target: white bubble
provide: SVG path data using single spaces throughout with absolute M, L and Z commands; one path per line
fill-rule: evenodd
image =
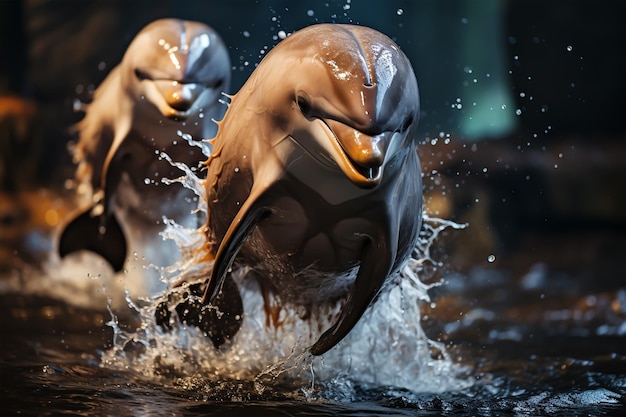
M 310 17 L 314 16 L 314 11 L 309 9 L 308 11 L 307 9 L 307 15 Z
M 285 39 L 287 36 L 286 32 L 282 30 L 280 30 L 277 34 L 278 38 L 283 39 Z
M 492 263 L 496 260 L 496 256 L 492 254 L 487 257 L 487 261 L 490 263 Z
M 84 110 L 85 108 L 85 107 L 81 101 L 77 99 L 76 98 L 73 102 L 73 106 L 72 107 L 74 112 L 78 112 Z
M 401 7 L 400 9 L 398 9 L 396 13 L 400 16 L 401 15 L 405 12 L 404 11 Z
M 246 31 L 243 31 L 243 36 L 247 38 L 250 37 L 250 32 Z
M 571 45 L 568 45 L 566 48 L 567 51 L 570 52 L 574 49 L 573 48 Z

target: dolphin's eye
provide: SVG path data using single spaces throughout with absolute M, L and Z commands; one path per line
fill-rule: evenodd
M 147 73 L 139 69 L 135 69 L 135 71 L 134 72 L 136 77 L 141 81 L 147 79 L 152 79 Z
M 311 109 L 310 103 L 309 102 L 306 98 L 302 96 L 298 96 L 297 101 L 298 106 L 303 115 L 307 116 L 308 117 L 310 113 Z

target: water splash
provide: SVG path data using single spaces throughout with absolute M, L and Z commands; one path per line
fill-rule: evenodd
M 212 268 L 212 261 L 203 260 L 203 247 L 206 238 L 202 227 L 194 228 L 184 227 L 170 219 L 164 219 L 163 237 L 176 242 L 182 255 L 179 260 L 161 270 L 161 280 L 172 286 L 170 290 L 134 301 L 127 293 L 127 309 L 139 316 L 140 325 L 131 331 L 123 328 L 116 317 L 125 313 L 110 308 L 112 319 L 108 324 L 114 329 L 115 338 L 112 349 L 102 353 L 101 365 L 108 368 L 133 369 L 147 378 L 189 386 L 205 385 L 213 387 L 226 381 L 234 381 L 233 390 L 243 382 L 250 384 L 258 395 L 289 380 L 289 386 L 300 386 L 303 394 L 309 399 L 328 398 L 347 400 L 353 397 L 356 386 L 386 386 L 402 388 L 415 392 L 438 392 L 462 389 L 472 384 L 458 375 L 463 371 L 447 354 L 445 346 L 428 338 L 421 327 L 420 305 L 430 301 L 427 291 L 441 282 L 426 284 L 419 277 L 442 265 L 431 258 L 430 248 L 441 232 L 447 228 L 461 229 L 463 225 L 425 215 L 422 231 L 412 256 L 398 273 L 387 280 L 377 298 L 347 337 L 335 347 L 320 357 L 309 355 L 308 349 L 325 329 L 331 326 L 341 305 L 323 305 L 305 321 L 296 309 L 282 308 L 277 325 L 267 318 L 262 295 L 256 280 L 246 279 L 247 268 L 233 269 L 231 273 L 240 290 L 246 314 L 239 331 L 229 343 L 216 350 L 199 328 L 181 323 L 175 316 L 170 319 L 171 330 L 165 330 L 156 324 L 155 317 L 160 303 L 167 299 L 168 305 L 176 305 L 190 296 L 190 286 L 204 283 Z M 186 174 L 167 183 L 179 182 L 199 196 L 197 211 L 207 215 L 203 182 L 192 170 L 162 154 L 161 156 Z

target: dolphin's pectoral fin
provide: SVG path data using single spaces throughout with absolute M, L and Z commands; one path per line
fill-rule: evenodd
M 215 297 L 219 288 L 223 285 L 223 281 L 237 254 L 247 237 L 258 223 L 270 213 L 268 209 L 259 204 L 254 204 L 255 202 L 249 198 L 234 218 L 221 242 L 216 254 L 211 274 L 208 280 L 202 301 L 205 304 L 210 304 Z
M 345 337 L 356 324 L 377 294 L 386 278 L 389 272 L 392 261 L 387 245 L 377 245 L 369 241 L 364 250 L 360 267 L 353 287 L 348 296 L 337 322 L 320 336 L 310 349 L 311 354 L 320 355 L 331 349 Z
M 200 328 L 212 341 L 215 347 L 218 348 L 237 333 L 241 325 L 244 313 L 242 299 L 237 285 L 228 273 L 236 255 L 246 238 L 256 225 L 267 213 L 262 206 L 253 204 L 255 199 L 249 199 L 240 210 L 227 231 L 216 253 L 212 271 L 203 293 L 200 288 L 201 284 L 190 285 L 188 293 L 183 294 L 184 300 L 175 307 L 176 312 L 181 322 Z M 171 330 L 170 320 L 171 316 L 166 300 L 158 305 L 155 314 L 156 323 L 166 330 Z
M 87 250 L 97 253 L 106 259 L 117 273 L 122 270 L 126 259 L 127 246 L 126 239 L 122 228 L 112 209 L 112 198 L 121 180 L 124 166 L 128 163 L 129 155 L 118 151 L 125 135 L 117 135 L 104 161 L 101 175 L 97 176 L 100 180 L 100 184 L 95 184 L 95 190 L 104 193 L 94 205 L 74 218 L 63 230 L 59 243 L 59 253 L 62 258 L 70 253 L 82 250 Z M 99 213 L 93 214 L 97 206 Z
M 195 299 L 193 309 L 178 305 L 176 309 L 181 320 L 200 327 L 212 341 L 216 348 L 232 337 L 240 328 L 243 315 L 243 303 L 237 285 L 228 274 L 230 268 L 242 244 L 258 222 L 266 214 L 261 206 L 254 204 L 254 199 L 249 199 L 240 210 L 227 231 L 216 253 L 212 271 L 208 281 L 201 301 Z
M 73 219 L 65 228 L 60 238 L 59 245 L 59 255 L 62 258 L 71 253 L 83 250 L 91 251 L 98 254 L 108 261 L 116 273 L 123 269 L 127 251 L 125 235 L 117 219 L 114 214 L 97 216 L 91 215 L 92 208 L 90 208 Z

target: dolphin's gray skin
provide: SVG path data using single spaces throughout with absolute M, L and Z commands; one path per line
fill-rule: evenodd
M 163 151 L 176 161 L 195 167 L 205 159 L 199 148 L 190 146 L 177 132 L 189 134 L 196 140 L 213 137 L 217 128 L 213 120 L 219 120 L 224 114 L 225 106 L 218 102 L 221 92 L 229 88 L 231 69 L 228 52 L 222 40 L 213 29 L 202 23 L 175 19 L 163 19 L 153 22 L 140 31 L 128 47 L 120 64 L 112 70 L 95 92 L 93 102 L 88 106 L 84 119 L 78 124 L 79 140 L 74 151 L 74 158 L 79 165 L 76 174 L 77 183 L 90 194 L 89 207 L 74 218 L 64 229 L 59 242 L 60 257 L 82 249 L 94 251 L 105 257 L 117 272 L 122 269 L 126 256 L 126 240 L 113 208 L 118 207 L 131 213 L 130 217 L 154 225 L 164 213 L 172 216 L 188 214 L 191 209 L 179 195 L 182 189 L 177 183 L 167 187 L 160 184 L 163 177 L 174 178 L 183 173 L 158 156 L 158 152 Z M 163 212 L 169 200 L 177 200 L 176 208 Z
M 332 348 L 353 328 L 390 274 L 397 272 L 414 247 L 421 224 L 422 210 L 422 184 L 414 134 L 419 112 L 419 99 L 416 79 L 409 60 L 396 44 L 386 36 L 370 28 L 349 25 L 319 24 L 297 31 L 279 44 L 265 57 L 239 92 L 234 96 L 213 140 L 213 151 L 207 162 L 206 192 L 208 201 L 207 238 L 207 259 L 214 258 L 214 266 L 206 284 L 203 303 L 210 304 L 220 297 L 223 311 L 225 297 L 236 297 L 228 270 L 232 264 L 250 267 L 263 289 L 276 295 L 281 303 L 304 307 L 309 313 L 314 305 L 327 301 L 345 300 L 337 320 L 310 349 L 311 354 L 320 355 Z M 215 334 L 215 325 L 208 333 L 216 346 L 236 332 L 231 321 L 226 320 L 222 334 Z M 236 312 L 222 311 L 230 318 Z M 241 303 L 233 299 L 232 304 L 237 308 Z

